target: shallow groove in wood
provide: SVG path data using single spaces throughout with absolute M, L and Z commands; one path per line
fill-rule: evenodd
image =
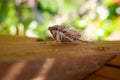
M 110 67 L 111 67 L 115 68 L 120 69 L 120 66 L 109 64 L 105 64 L 105 66 Z

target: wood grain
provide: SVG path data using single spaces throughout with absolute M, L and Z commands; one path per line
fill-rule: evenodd
M 112 65 L 120 68 L 120 56 L 118 56 L 116 57 L 106 64 L 111 65 Z
M 106 77 L 113 80 L 120 80 L 120 69 L 112 67 L 106 67 L 106 66 L 102 68 L 94 74 L 104 77 Z
M 18 60 L 22 59 L 27 60 L 31 60 L 35 59 L 36 60 L 40 58 L 55 57 L 61 57 L 65 56 L 63 57 L 79 56 L 84 55 L 105 54 L 119 55 L 120 51 L 120 41 L 106 42 L 102 42 L 86 43 L 82 42 L 72 43 L 68 43 L 62 44 L 64 43 L 58 43 L 54 41 L 46 41 L 48 42 L 42 41 L 37 41 L 37 39 L 35 38 L 20 37 L 16 36 L 2 36 L 4 35 L 0 36 L 0 61 L 5 61 Z
M 37 40 L 37 38 L 30 38 L 23 36 L 16 36 L 4 35 L 0 35 L 0 43 L 6 43 L 10 42 L 8 43 L 21 42 L 32 42 Z
M 116 80 L 118 79 L 120 80 L 118 77 L 120 74 L 118 69 L 110 68 L 106 66 L 103 65 L 107 62 L 108 62 L 110 64 L 116 64 L 120 61 L 117 62 L 113 60 L 114 61 L 109 62 L 108 61 L 109 61 L 120 54 L 120 41 L 110 41 L 87 43 L 82 42 L 72 43 L 60 43 L 53 41 L 38 41 L 37 38 L 32 38 L 17 36 L 0 35 L 0 80 L 35 80 L 39 79 L 44 80 L 81 80 L 85 77 L 96 71 L 97 71 L 94 76 L 96 80 L 107 80 L 107 78 L 99 77 L 99 75 L 102 76 L 106 76 Z M 116 75 L 111 75 L 114 73 Z M 102 68 L 100 67 L 105 66 Z M 96 74 L 97 76 L 97 77 L 95 76 Z M 103 73 L 104 71 L 104 75 Z
M 93 74 L 94 75 L 92 75 L 88 78 L 84 80 L 111 80 L 111 79 L 101 76 Z
M 107 63 L 101 68 L 92 74 L 90 75 L 86 78 L 84 79 L 87 80 L 120 80 L 120 75 L 119 77 L 120 73 L 120 56 L 117 56 L 115 57 L 110 61 Z

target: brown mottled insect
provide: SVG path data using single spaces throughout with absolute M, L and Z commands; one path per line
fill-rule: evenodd
M 48 28 L 53 36 L 55 40 L 56 39 L 58 42 L 74 42 L 80 40 L 81 35 L 77 32 L 73 30 L 71 30 L 67 28 L 64 26 L 59 25 L 55 25 L 53 26 Z M 85 42 L 86 42 L 86 41 L 85 40 Z

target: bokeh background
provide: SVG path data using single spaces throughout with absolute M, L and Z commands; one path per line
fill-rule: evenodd
M 0 0 L 0 34 L 18 35 L 21 36 L 37 37 L 43 39 L 45 39 L 50 36 L 50 34 L 48 30 L 48 27 L 54 25 L 64 25 L 72 29 L 76 29 L 79 31 L 83 31 L 87 34 L 94 36 L 95 39 L 98 40 L 120 40 L 120 0 Z

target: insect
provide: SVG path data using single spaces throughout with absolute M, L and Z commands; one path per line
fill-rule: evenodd
M 49 32 L 50 31 L 56 41 L 57 40 L 59 42 L 75 42 L 80 40 L 81 42 L 80 37 L 81 37 L 80 33 L 79 33 L 76 31 L 69 29 L 64 26 L 60 25 L 55 25 L 53 26 L 48 28 Z M 82 41 L 85 42 L 87 41 Z

